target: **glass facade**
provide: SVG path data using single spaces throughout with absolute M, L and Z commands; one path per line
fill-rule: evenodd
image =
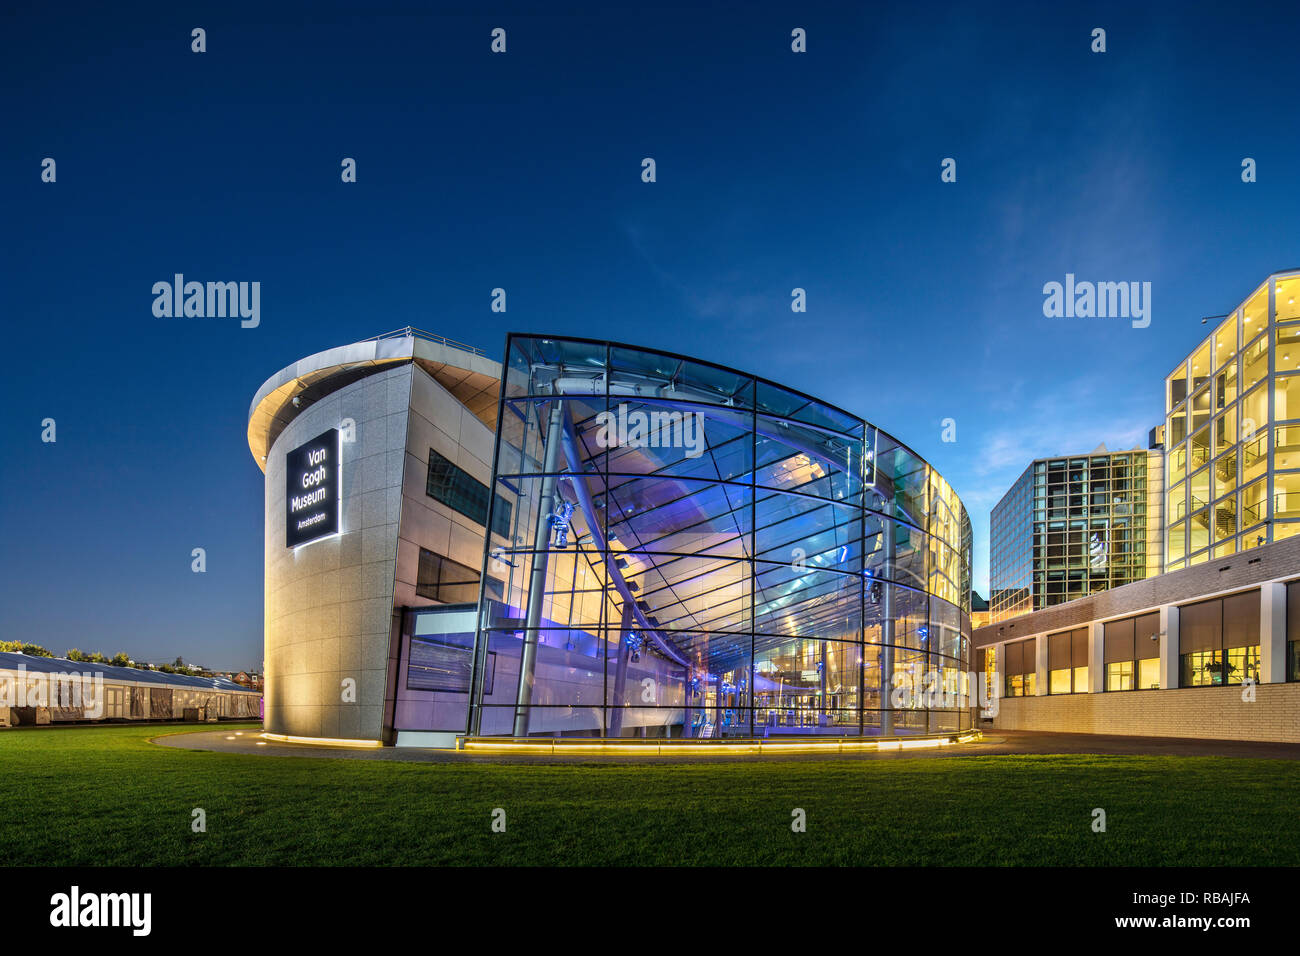
M 996 622 L 1143 579 L 1160 572 L 1163 460 L 1159 452 L 1137 450 L 1035 460 L 991 511 L 990 570 L 992 621 Z
M 1217 326 L 1166 378 L 1166 468 L 1168 481 L 1165 571 L 1173 571 L 1300 533 L 1300 307 L 1296 302 L 1300 273 L 1272 275 Z
M 1287 649 L 1287 681 L 1300 681 L 1300 581 L 1287 583 L 1286 599 L 1287 603 L 1286 619 Z
M 990 621 L 995 622 L 1034 610 L 1033 565 L 1032 555 L 1034 503 L 1034 462 L 1020 477 L 992 510 L 990 521 Z
M 483 601 L 475 640 L 475 675 L 469 731 L 480 735 L 703 738 L 790 735 L 898 735 L 957 731 L 968 727 L 971 522 L 948 482 L 913 452 L 866 421 L 792 390 L 727 368 L 666 353 L 589 340 L 512 336 L 508 341 L 493 470 L 493 525 L 508 543 L 485 556 L 485 569 L 505 583 L 500 601 Z M 495 509 L 508 506 L 509 527 L 500 528 Z M 479 678 L 492 660 L 493 685 Z

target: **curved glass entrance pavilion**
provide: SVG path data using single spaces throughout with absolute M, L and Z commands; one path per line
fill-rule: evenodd
M 508 340 L 493 475 L 469 729 L 471 734 L 515 736 L 668 737 L 877 736 L 955 732 L 969 727 L 965 678 L 968 669 L 971 533 L 965 509 L 946 481 L 909 448 L 861 418 L 760 378 L 691 358 L 606 342 L 513 334 Z

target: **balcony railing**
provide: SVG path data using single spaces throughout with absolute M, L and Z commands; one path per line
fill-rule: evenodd
M 1265 435 L 1254 440 L 1244 445 L 1242 453 L 1243 461 L 1244 465 L 1248 467 L 1257 463 L 1267 456 L 1267 436 Z
M 1284 492 L 1275 494 L 1273 506 L 1273 514 L 1275 519 L 1280 518 L 1284 519 L 1300 517 L 1300 495 L 1292 495 Z

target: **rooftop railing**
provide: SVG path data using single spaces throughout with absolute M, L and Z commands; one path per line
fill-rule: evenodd
M 486 353 L 482 349 L 453 340 L 446 337 L 410 326 L 409 326 L 369 338 L 363 341 L 377 341 L 409 337 L 418 338 L 438 344 L 464 351 L 473 355 L 486 357 Z

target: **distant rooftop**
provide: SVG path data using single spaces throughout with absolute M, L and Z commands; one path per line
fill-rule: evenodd
M 105 682 L 129 682 L 230 692 L 235 691 L 248 692 L 248 688 L 221 677 L 206 677 L 116 666 L 89 662 L 29 655 L 13 652 L 0 652 L 0 671 L 16 671 L 21 667 L 30 673 L 91 675 L 101 676 Z

